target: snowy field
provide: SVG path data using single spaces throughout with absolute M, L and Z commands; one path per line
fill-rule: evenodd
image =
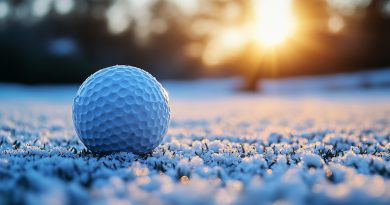
M 296 78 L 280 80 L 269 80 L 262 82 L 263 92 L 257 94 L 239 93 L 233 90 L 238 86 L 238 79 L 163 82 L 171 95 L 172 119 L 169 131 L 162 144 L 150 154 L 139 156 L 128 153 L 120 153 L 104 156 L 94 155 L 88 152 L 75 134 L 71 117 L 71 101 L 78 87 L 74 86 L 48 87 L 27 87 L 6 84 L 0 85 L 0 204 L 161 204 L 366 204 L 390 204 L 390 88 L 386 87 L 390 79 L 390 70 L 377 72 L 309 78 Z

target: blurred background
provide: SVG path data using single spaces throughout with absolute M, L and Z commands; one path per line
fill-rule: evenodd
M 241 90 L 256 90 L 259 80 L 264 79 L 308 75 L 317 75 L 364 70 L 382 69 L 390 66 L 390 0 L 99 0 L 0 0 L 0 81 L 25 84 L 80 83 L 90 74 L 103 67 L 119 64 L 133 65 L 149 71 L 159 79 L 192 79 L 208 77 L 239 76 L 242 80 Z

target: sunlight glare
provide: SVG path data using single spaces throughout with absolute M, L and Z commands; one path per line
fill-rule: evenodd
M 255 23 L 257 24 L 255 34 L 258 41 L 262 44 L 266 46 L 273 46 L 277 45 L 281 43 L 290 35 L 291 35 L 294 28 L 294 22 L 292 12 L 291 4 L 291 0 L 255 0 L 256 15 L 256 19 Z
M 203 60 L 206 64 L 211 66 L 216 65 L 234 56 L 240 52 L 244 45 L 246 41 L 245 34 L 243 30 L 235 28 L 228 28 L 215 35 L 207 46 L 203 54 Z

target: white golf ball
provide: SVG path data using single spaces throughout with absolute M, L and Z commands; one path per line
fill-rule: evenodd
M 170 111 L 168 94 L 159 82 L 149 73 L 139 68 L 128 66 L 119 65 L 101 69 L 86 79 L 79 89 L 73 103 L 73 121 L 78 136 L 87 148 L 96 153 L 109 153 L 114 152 L 127 151 L 139 154 L 149 152 L 158 146 L 167 132 L 170 119 Z

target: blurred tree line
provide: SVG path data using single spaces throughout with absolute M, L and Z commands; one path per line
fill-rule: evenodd
M 0 21 L 0 53 L 1 57 L 0 66 L 3 72 L 0 76 L 1 81 L 32 83 L 57 83 L 80 82 L 93 72 L 104 67 L 119 64 L 127 64 L 143 68 L 162 78 L 187 78 L 196 75 L 198 64 L 184 58 L 180 47 L 190 40 L 183 32 L 185 31 L 172 21 L 168 30 L 158 35 L 154 35 L 146 45 L 139 42 L 140 40 L 135 37 L 135 28 L 131 27 L 125 31 L 118 34 L 111 33 L 107 27 L 107 20 L 105 16 L 105 11 L 114 1 L 74 1 L 74 8 L 69 14 L 63 15 L 51 9 L 42 17 L 36 17 L 28 12 L 32 6 L 30 0 L 9 1 L 9 4 L 15 13 L 12 17 Z M 162 2 L 153 6 L 155 18 L 162 14 L 166 3 Z M 23 17 L 17 16 L 19 7 L 19 12 L 26 12 Z
M 253 13 L 251 1 L 241 0 L 226 1 L 222 0 L 191 0 L 187 1 L 161 0 L 104 0 L 100 1 L 92 0 L 79 1 L 73 0 L 12 0 L 0 2 L 0 67 L 1 71 L 0 80 L 4 82 L 39 83 L 79 83 L 93 72 L 101 68 L 117 64 L 127 64 L 143 68 L 160 78 L 184 79 L 208 76 L 218 76 L 241 75 L 246 76 L 247 88 L 251 90 L 259 78 L 333 73 L 390 66 L 390 4 L 388 0 L 366 0 L 357 5 L 351 5 L 353 12 L 345 8 L 330 5 L 333 0 L 294 0 L 294 9 L 302 24 L 306 24 L 298 35 L 299 39 L 307 39 L 306 44 L 294 39 L 272 55 L 259 57 L 263 50 L 248 43 L 242 51 L 214 64 L 206 62 L 210 54 L 206 52 L 211 37 L 224 27 L 238 25 L 250 18 Z M 278 66 L 271 65 L 268 59 L 278 58 Z

